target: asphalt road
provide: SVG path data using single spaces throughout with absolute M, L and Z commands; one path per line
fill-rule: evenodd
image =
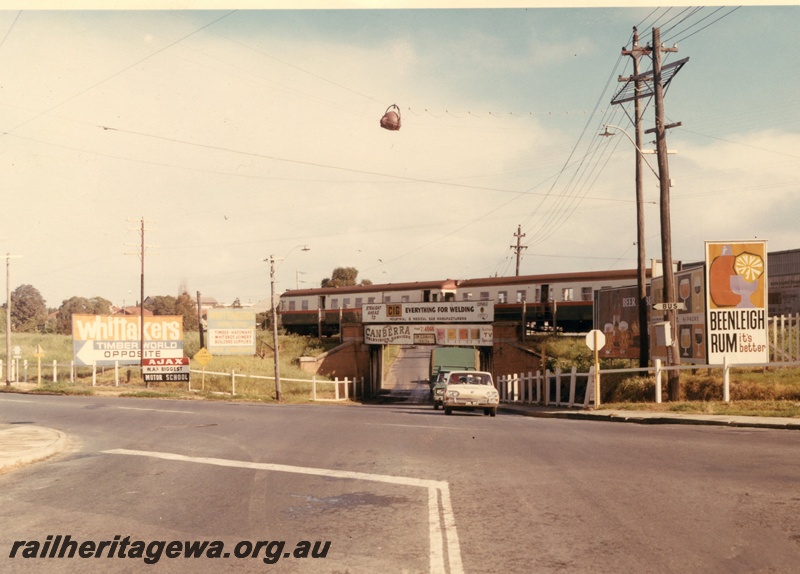
M 0 395 L 0 423 L 33 424 L 59 429 L 71 436 L 71 449 L 56 457 L 0 476 L 0 566 L 1 572 L 324 572 L 328 573 L 641 572 L 796 572 L 800 554 L 800 432 L 709 427 L 628 425 L 460 412 L 448 417 L 428 405 L 269 405 L 88 397 Z M 219 558 L 168 558 L 164 549 L 157 563 L 149 565 L 133 551 L 135 542 L 206 541 L 225 544 Z M 59 535 L 80 541 L 118 541 L 94 558 L 25 558 Z M 324 557 L 293 557 L 299 542 L 330 543 Z M 237 558 L 235 554 L 257 551 L 256 558 Z M 9 557 L 18 540 L 16 558 Z

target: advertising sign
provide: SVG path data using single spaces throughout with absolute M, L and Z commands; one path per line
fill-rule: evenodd
M 651 357 L 667 361 L 668 357 L 668 349 L 663 343 L 663 337 L 657 336 L 656 326 L 666 320 L 664 311 L 676 310 L 676 322 L 674 332 L 670 331 L 672 343 L 678 345 L 681 364 L 707 364 L 705 321 L 706 316 L 705 289 L 705 273 L 702 265 L 674 272 L 675 291 L 677 300 L 672 302 L 663 302 L 663 276 L 653 279 L 652 284 L 653 290 L 651 320 Z
M 461 302 L 402 303 L 365 304 L 362 308 L 362 319 L 364 323 L 471 323 L 490 322 L 494 320 L 494 301 L 463 301 Z
M 108 366 L 116 364 L 139 364 L 141 360 L 140 343 L 142 334 L 139 316 L 93 315 L 74 314 L 72 318 L 73 350 L 75 364 L 79 366 L 93 365 Z M 176 358 L 183 357 L 183 316 L 145 316 L 144 321 L 144 358 Z
M 769 350 L 767 328 L 767 252 L 766 241 L 749 241 L 745 242 L 706 242 L 706 269 L 708 349 L 709 364 L 721 364 L 724 357 L 731 364 L 768 362 Z
M 256 320 L 255 311 L 251 309 L 212 308 L 207 311 L 208 336 L 207 349 L 213 355 L 254 355 L 256 351 Z
M 639 288 L 635 286 L 602 289 L 596 293 L 596 328 L 605 335 L 605 344 L 600 352 L 602 358 L 638 358 L 640 350 L 640 339 L 639 314 L 637 301 Z
M 489 325 L 474 324 L 440 325 L 398 324 L 400 325 L 365 325 L 364 336 L 366 344 L 421 345 L 471 346 L 491 346 L 493 342 L 493 327 Z
M 142 359 L 143 376 L 144 382 L 188 382 L 190 379 L 190 366 L 188 357 L 183 357 L 179 358 Z

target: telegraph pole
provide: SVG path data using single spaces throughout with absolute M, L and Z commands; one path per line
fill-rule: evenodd
M 272 313 L 273 344 L 274 348 L 274 371 L 276 394 L 276 401 L 280 403 L 281 399 L 280 369 L 279 362 L 279 350 L 278 321 L 277 306 L 275 300 L 275 267 L 276 257 L 271 254 L 268 259 L 270 266 L 270 302 Z
M 520 276 L 520 267 L 521 251 L 528 247 L 521 245 L 521 238 L 525 237 L 525 234 L 521 232 L 521 225 L 518 225 L 518 229 L 514 236 L 517 240 L 516 245 L 512 245 L 511 248 L 515 250 L 516 256 L 516 276 Z
M 5 256 L 7 266 L 6 281 L 7 294 L 6 315 L 6 385 L 10 386 L 12 378 L 12 364 L 11 341 L 11 314 L 12 310 L 11 303 L 10 274 L 10 259 L 18 256 L 7 253 Z
M 660 190 L 660 210 L 662 257 L 664 269 L 663 295 L 664 303 L 676 302 L 675 293 L 672 252 L 671 247 L 670 203 L 670 182 L 666 136 L 666 130 L 682 124 L 665 125 L 665 117 L 663 95 L 663 86 L 661 52 L 677 52 L 677 47 L 667 48 L 661 46 L 660 28 L 653 28 L 652 33 L 653 59 L 653 79 L 656 120 L 655 124 L 657 163 L 658 163 Z M 674 342 L 677 335 L 676 324 L 676 311 L 671 309 L 667 311 L 667 320 L 671 326 L 673 337 L 673 344 L 669 347 L 670 365 L 680 365 L 679 346 Z M 680 371 L 670 370 L 668 377 L 668 393 L 670 401 L 678 401 L 680 397 Z
M 639 64 L 641 56 L 651 54 L 651 49 L 647 47 L 643 48 L 639 46 L 639 40 L 638 29 L 633 27 L 633 44 L 631 50 L 622 49 L 622 55 L 632 56 L 633 62 L 633 77 L 621 81 L 634 81 L 634 112 L 635 134 L 635 176 L 636 198 L 637 232 L 637 294 L 639 329 L 640 342 L 639 363 L 640 368 L 647 368 L 649 364 L 649 328 L 646 283 L 645 227 L 644 222 L 642 170 L 642 112 L 641 99 L 642 83 Z

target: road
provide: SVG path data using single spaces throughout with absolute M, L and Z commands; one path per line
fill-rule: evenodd
M 794 572 L 800 559 L 800 432 L 670 425 L 647 426 L 532 418 L 506 414 L 491 418 L 478 413 L 458 413 L 448 417 L 428 405 L 284 405 L 1 394 L 0 423 L 34 424 L 61 430 L 71 437 L 71 448 L 59 456 L 0 476 L 0 571 L 7 572 L 260 572 L 417 573 L 692 572 L 705 573 Z M 145 566 L 143 557 L 119 557 L 119 545 L 128 537 L 131 551 L 134 541 L 219 541 L 229 557 L 169 558 L 163 551 L 156 565 Z M 82 541 L 118 541 L 112 558 L 23 558 L 24 546 L 60 536 Z M 299 542 L 331 542 L 324 557 L 293 557 Z M 256 559 L 234 556 L 258 548 Z M 278 558 L 274 565 L 263 562 L 268 553 Z M 16 558 L 9 557 L 15 542 L 19 541 Z

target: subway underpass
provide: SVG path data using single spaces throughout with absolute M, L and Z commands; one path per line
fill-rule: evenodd
M 383 384 L 379 395 L 382 402 L 400 402 L 414 404 L 424 404 L 430 402 L 429 368 L 432 346 L 410 346 L 400 346 L 396 357 L 383 375 Z

